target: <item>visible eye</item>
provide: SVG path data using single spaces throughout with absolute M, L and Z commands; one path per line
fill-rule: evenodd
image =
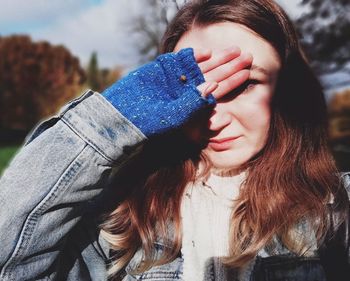
M 250 79 L 248 80 L 242 84 L 239 88 L 240 88 L 241 93 L 253 88 L 256 85 L 260 83 L 260 81 L 254 79 Z
M 256 85 L 262 83 L 258 80 L 254 79 L 251 79 L 247 80 L 242 84 L 238 87 L 229 93 L 223 96 L 220 100 L 222 101 L 226 101 L 231 100 L 238 96 L 238 95 L 247 93 L 256 86 Z

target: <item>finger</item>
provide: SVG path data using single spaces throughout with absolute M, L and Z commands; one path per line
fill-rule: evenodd
M 211 82 L 205 82 L 198 86 L 197 89 L 201 92 L 203 97 L 206 97 L 213 92 L 218 88 L 218 83 L 214 81 L 209 81 Z
M 231 76 L 235 73 L 245 68 L 246 68 L 252 64 L 253 58 L 251 54 L 246 53 L 241 55 L 237 58 L 217 67 L 217 68 L 214 69 L 204 74 L 204 77 L 206 81 L 213 81 L 220 82 L 226 79 Z
M 194 55 L 195 59 L 198 64 L 209 59 L 210 59 L 211 55 L 212 55 L 212 51 L 210 49 L 206 49 L 202 48 L 204 49 L 194 49 Z
M 205 73 L 221 65 L 226 63 L 231 60 L 234 59 L 239 56 L 241 51 L 238 47 L 232 46 L 234 47 L 227 48 L 223 50 L 215 52 L 215 55 L 212 55 L 210 59 L 205 60 L 199 63 L 199 68 L 201 69 L 202 73 Z
M 224 80 L 219 83 L 217 88 L 213 93 L 212 91 L 213 96 L 217 99 L 219 99 L 223 97 L 231 92 L 242 84 L 248 79 L 250 75 L 250 71 L 247 69 L 243 69 Z

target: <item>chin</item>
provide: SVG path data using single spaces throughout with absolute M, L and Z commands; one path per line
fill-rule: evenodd
M 213 169 L 226 171 L 233 170 L 239 170 L 256 154 L 255 151 L 249 151 L 240 149 L 232 150 L 221 151 L 221 152 L 210 150 L 212 149 L 207 149 L 203 151 L 210 164 Z
M 246 161 L 239 159 L 235 158 L 230 155 L 231 156 L 221 157 L 210 157 L 210 155 L 207 155 L 212 167 L 217 170 L 221 170 L 225 171 L 230 170 L 238 170 Z

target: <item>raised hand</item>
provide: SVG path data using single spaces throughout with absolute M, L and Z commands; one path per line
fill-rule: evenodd
M 213 53 L 209 50 L 201 49 L 195 50 L 195 58 L 204 76 L 206 81 L 197 87 L 204 97 L 211 95 L 217 100 L 223 97 L 244 83 L 249 78 L 250 72 L 248 68 L 252 63 L 253 57 L 249 54 L 242 54 L 238 47 L 232 47 Z M 209 118 L 208 112 L 188 121 L 183 128 L 186 136 L 193 142 L 205 145 L 207 130 L 207 118 Z
M 253 56 L 247 53 L 242 53 L 238 47 L 232 47 L 213 53 L 209 50 L 195 50 L 195 58 L 205 78 L 206 82 L 197 87 L 204 97 L 211 93 L 216 99 L 219 99 L 239 86 L 246 81 L 249 77 L 250 72 L 247 68 L 252 64 Z M 215 87 L 211 85 L 217 85 Z

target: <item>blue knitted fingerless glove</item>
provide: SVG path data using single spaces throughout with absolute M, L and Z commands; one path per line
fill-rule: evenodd
M 215 105 L 215 98 L 211 95 L 204 99 L 196 87 L 200 84 L 204 82 L 204 78 L 195 60 L 192 48 L 182 50 L 177 53 L 169 53 L 161 55 L 154 61 L 147 64 L 134 71 L 105 90 L 102 94 L 108 101 L 147 136 L 151 136 L 161 134 L 173 129 L 181 127 L 195 112 L 206 107 Z

